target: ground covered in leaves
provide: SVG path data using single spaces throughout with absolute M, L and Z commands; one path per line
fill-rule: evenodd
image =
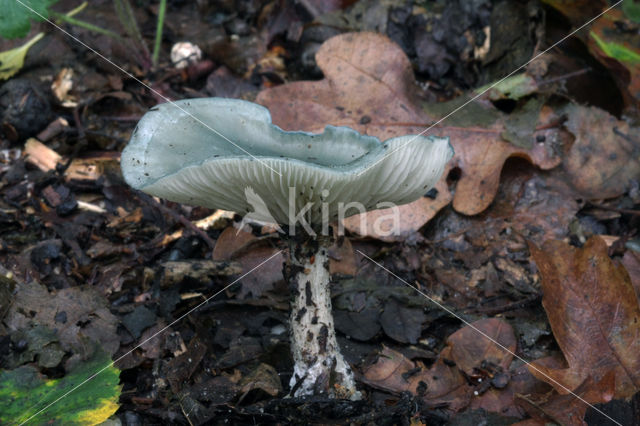
M 36 23 L 25 40 L 0 40 L 0 52 L 17 46 L 42 30 L 46 35 L 29 50 L 23 69 L 0 86 L 0 422 L 10 424 L 38 413 L 30 422 L 124 424 L 456 424 L 583 425 L 640 424 L 640 240 L 640 120 L 640 6 L 629 0 L 540 57 L 536 56 L 609 6 L 606 1 L 409 1 L 220 0 L 209 2 L 169 1 L 159 66 L 152 67 L 146 45 L 154 38 L 158 2 L 131 2 L 139 37 L 107 1 L 93 1 L 76 17 L 120 34 L 120 39 L 60 21 L 61 27 L 124 69 L 118 69 L 47 23 Z M 135 191 L 123 183 L 118 157 L 141 115 L 160 101 L 209 96 L 246 98 L 270 108 L 274 123 L 287 130 L 321 131 L 326 124 L 347 126 L 381 139 L 423 132 L 450 137 L 456 153 L 441 181 L 419 201 L 400 207 L 400 222 L 379 210 L 345 220 L 346 233 L 331 250 L 332 295 L 338 340 L 365 397 L 362 401 L 287 398 L 292 367 L 288 338 L 288 288 L 281 275 L 288 248 L 271 228 L 238 228 L 241 219 L 232 213 L 172 204 Z M 168 59 L 172 44 L 187 40 L 201 47 L 203 58 L 179 70 Z M 54 9 L 66 13 L 80 2 L 63 0 Z M 491 89 L 484 89 L 535 57 L 533 61 Z M 104 375 L 73 389 L 98 370 Z M 275 254 L 259 270 L 237 279 Z

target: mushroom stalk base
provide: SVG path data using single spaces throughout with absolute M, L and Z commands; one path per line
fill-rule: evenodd
M 327 395 L 332 398 L 342 398 L 356 400 L 361 399 L 361 393 L 356 389 L 353 373 L 341 354 L 336 338 L 331 307 L 329 260 L 328 249 L 331 242 L 330 238 L 320 236 L 315 239 L 308 237 L 304 242 L 296 241 L 291 244 L 291 261 L 287 273 L 292 294 L 290 323 L 291 327 L 291 345 L 294 363 L 294 371 L 290 383 L 293 396 Z

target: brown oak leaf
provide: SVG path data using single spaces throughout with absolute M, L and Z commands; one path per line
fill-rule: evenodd
M 439 109 L 423 104 L 419 96 L 421 90 L 415 81 L 410 61 L 399 46 L 380 34 L 363 32 L 343 34 L 332 38 L 323 44 L 316 55 L 317 64 L 325 74 L 324 80 L 294 82 L 260 92 L 256 101 L 270 109 L 274 123 L 287 130 L 322 131 L 325 125 L 348 126 L 362 133 L 375 136 L 383 140 L 401 135 L 418 134 L 461 105 L 460 99 Z M 506 115 L 496 109 L 489 103 L 479 101 L 471 103 L 439 125 L 424 133 L 449 137 L 456 153 L 449 167 L 461 169 L 454 196 L 449 190 L 446 180 L 448 169 L 436 187 L 437 194 L 400 207 L 400 220 L 394 220 L 385 209 L 367 213 L 366 226 L 361 227 L 359 216 L 353 216 L 344 222 L 349 231 L 378 238 L 381 230 L 393 229 L 393 234 L 382 239 L 390 241 L 402 239 L 422 226 L 453 199 L 453 208 L 464 214 L 477 214 L 489 206 L 497 192 L 501 170 L 505 161 L 514 156 L 525 158 L 543 169 L 551 169 L 562 161 L 550 144 L 536 142 L 531 149 L 521 148 L 504 140 Z M 541 113 L 540 123 L 544 124 L 545 113 Z M 542 132 L 558 132 L 554 129 L 547 128 Z M 558 140 L 557 136 L 546 140 Z
M 543 295 L 543 306 L 547 314 L 554 336 L 566 359 L 569 368 L 553 369 L 534 362 L 530 372 L 540 379 L 549 383 L 561 394 L 567 394 L 569 390 L 574 390 L 590 377 L 598 383 L 610 371 L 615 371 L 615 398 L 625 398 L 640 390 L 640 307 L 627 271 L 608 257 L 606 244 L 602 238 L 595 236 L 587 241 L 583 248 L 579 249 L 560 241 L 548 241 L 540 248 L 530 243 L 530 250 L 540 272 Z

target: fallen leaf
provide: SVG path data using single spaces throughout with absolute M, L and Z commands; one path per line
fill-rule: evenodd
M 628 272 L 637 297 L 640 304 L 640 253 L 631 250 L 627 250 L 624 255 L 622 259 L 622 264 L 624 265 Z
M 620 9 L 613 9 L 594 22 L 588 34 L 587 43 L 589 49 L 594 55 L 605 67 L 609 68 L 614 79 L 621 92 L 627 106 L 638 108 L 640 101 L 640 35 L 635 32 L 622 30 L 624 24 L 633 28 L 633 24 Z
M 279 250 L 268 242 L 268 236 L 259 238 L 248 232 L 242 231 L 232 226 L 225 229 L 219 237 L 214 248 L 212 258 L 217 261 L 224 260 L 232 260 L 240 265 L 243 273 L 247 273 Z M 250 274 L 241 280 L 242 287 L 239 293 L 239 298 L 246 298 L 250 293 L 253 298 L 258 298 L 267 291 L 273 289 L 274 284 L 284 279 L 282 273 L 282 266 L 284 262 L 284 256 L 281 252 L 273 259 L 262 266 L 259 274 Z
M 0 80 L 4 80 L 8 79 L 14 75 L 23 67 L 25 58 L 28 50 L 44 36 L 44 33 L 38 33 L 37 35 L 22 45 L 7 51 L 0 52 Z
M 26 158 L 26 161 L 34 165 L 44 172 L 54 170 L 59 162 L 63 159 L 61 156 L 53 150 L 41 142 L 34 138 L 29 138 L 25 144 L 23 154 Z
M 271 366 L 262 362 L 252 371 L 249 374 L 242 378 L 239 384 L 241 387 L 242 391 L 245 395 L 252 390 L 259 389 L 274 397 L 278 395 L 282 390 L 282 385 L 277 371 Z
M 61 349 L 58 339 L 55 332 L 43 326 L 38 325 L 33 328 L 14 332 L 11 337 L 12 341 L 17 342 L 26 342 L 26 348 L 20 351 L 13 351 L 6 354 L 3 360 L 3 364 L 5 368 L 16 368 L 28 362 L 33 362 L 36 357 L 38 366 L 46 368 L 52 368 L 57 367 L 65 355 L 65 351 Z
M 539 381 L 529 372 L 525 365 L 523 365 L 510 373 L 510 379 L 505 388 L 496 388 L 492 386 L 484 392 L 474 396 L 472 399 L 470 409 L 481 409 L 499 414 L 516 418 L 522 418 L 524 414 L 523 409 L 517 405 L 517 395 L 542 394 L 552 389 L 545 383 Z
M 22 283 L 18 286 L 13 303 L 4 322 L 10 330 L 21 330 L 29 328 L 31 324 L 40 324 L 57 331 L 57 335 L 61 344 L 64 349 L 81 352 L 86 343 L 82 339 L 87 338 L 100 344 L 109 355 L 113 355 L 119 347 L 120 339 L 116 333 L 118 320 L 109 310 L 106 304 L 106 299 L 89 286 L 67 288 L 50 293 L 45 287 L 33 281 L 28 283 Z
M 543 2 L 551 6 L 559 11 L 569 19 L 573 25 L 579 26 L 592 19 L 606 9 L 609 4 L 603 0 L 543 0 Z
M 428 405 L 434 407 L 443 405 L 453 412 L 457 412 L 469 404 L 471 390 L 462 374 L 454 367 L 448 366 L 443 359 L 450 359 L 449 348 L 445 348 L 431 368 L 427 369 L 423 365 L 415 363 L 407 358 L 401 353 L 384 346 L 376 361 L 372 364 L 363 368 L 363 382 L 373 387 L 395 393 L 409 391 L 422 397 Z
M 457 366 L 468 376 L 474 376 L 484 362 L 498 367 L 507 372 L 513 358 L 512 354 L 516 349 L 516 339 L 512 328 L 508 323 L 496 318 L 489 318 L 474 322 L 473 327 L 467 326 L 453 333 L 447 340 L 447 345 L 451 347 L 451 355 Z M 485 335 L 491 337 L 493 341 L 489 340 Z M 504 349 L 493 342 L 498 342 Z M 479 331 L 485 334 L 480 334 Z
M 594 199 L 612 198 L 624 193 L 633 179 L 640 175 L 640 141 L 638 129 L 630 126 L 624 121 L 618 120 L 607 112 L 594 107 L 587 107 L 572 105 L 567 108 L 568 119 L 564 126 L 575 136 L 575 140 L 569 151 L 563 164 L 572 184 L 582 195 Z
M 584 426 L 588 424 L 583 420 L 589 406 L 585 401 L 591 404 L 601 403 L 610 401 L 613 397 L 615 386 L 615 378 L 613 372 L 608 372 L 599 382 L 595 383 L 590 376 L 573 392 L 582 399 L 578 399 L 574 394 L 560 395 L 561 394 L 527 396 L 521 395 L 518 401 L 520 406 L 524 408 L 530 416 L 545 423 L 551 420 L 561 425 Z
M 438 108 L 421 104 L 410 61 L 400 48 L 383 35 L 365 32 L 344 34 L 332 38 L 323 44 L 316 55 L 317 63 L 326 77 L 320 81 L 295 82 L 262 91 L 256 100 L 270 109 L 274 123 L 287 130 L 322 131 L 325 125 L 347 126 L 384 140 L 396 136 L 420 133 L 441 117 L 462 104 L 467 98 L 461 98 Z M 504 124 L 505 115 L 489 105 L 473 103 L 463 109 L 452 125 L 441 125 L 426 133 L 449 136 L 456 152 L 449 168 L 459 168 L 461 172 L 454 196 L 450 193 L 446 182 L 447 170 L 436 187 L 437 191 L 433 199 L 423 198 L 399 208 L 401 220 L 394 221 L 385 210 L 367 213 L 366 227 L 357 226 L 360 222 L 356 215 L 344 223 L 350 231 L 378 238 L 381 230 L 393 229 L 392 235 L 380 238 L 389 241 L 400 240 L 421 227 L 452 199 L 454 208 L 465 214 L 476 214 L 483 211 L 492 201 L 496 193 L 503 164 L 510 157 L 517 156 L 525 158 L 544 169 L 551 169 L 562 161 L 545 143 L 535 143 L 532 149 L 519 148 L 502 139 L 501 135 L 507 130 Z
M 561 394 L 567 394 L 567 389 L 574 390 L 590 377 L 599 382 L 612 369 L 615 373 L 615 398 L 622 398 L 632 395 L 640 389 L 640 307 L 628 274 L 623 266 L 615 264 L 608 256 L 606 243 L 595 235 L 587 241 L 583 248 L 579 249 L 560 241 L 548 241 L 540 248 L 530 243 L 531 253 L 541 274 L 541 284 L 543 292 L 543 306 L 547 314 L 555 338 L 568 364 L 568 368 L 562 369 L 548 368 L 535 362 L 530 370 L 533 375 L 550 384 Z
M 166 377 L 174 393 L 179 393 L 185 383 L 197 369 L 200 363 L 204 357 L 207 351 L 207 347 L 197 338 L 193 338 L 189 343 L 187 351 L 172 359 L 168 364 L 166 368 Z
M 375 307 L 369 307 L 357 312 L 339 309 L 334 309 L 333 312 L 336 329 L 350 338 L 366 342 L 376 336 L 379 332 L 381 328 L 379 320 L 380 314 L 380 309 Z
M 404 306 L 396 301 L 394 298 L 390 298 L 385 301 L 384 310 L 380 316 L 379 320 L 385 333 L 393 339 L 401 343 L 407 343 L 416 344 L 422 332 L 422 325 L 426 320 L 426 316 L 424 312 L 421 308 L 412 308 Z
M 0 371 L 0 424 L 22 424 L 30 421 L 36 424 L 94 425 L 102 423 L 115 413 L 119 406 L 118 401 L 121 389 L 119 382 L 119 370 L 112 365 L 110 356 L 98 350 L 91 359 L 83 361 L 63 377 L 58 379 L 44 380 L 33 366 L 25 366 L 12 370 Z M 81 391 L 74 392 L 80 383 L 84 384 Z M 46 408 L 46 412 L 37 411 Z
M 341 237 L 329 249 L 329 253 L 330 263 L 329 267 L 331 275 L 338 275 L 342 277 L 352 277 L 356 275 L 357 269 L 354 251 L 351 243 L 349 239 L 345 237 Z

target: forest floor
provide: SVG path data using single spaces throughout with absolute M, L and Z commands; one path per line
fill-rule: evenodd
M 511 1 L 263 0 L 169 1 L 159 59 L 154 66 L 151 54 L 160 2 L 145 0 L 132 2 L 131 14 L 117 12 L 117 2 L 96 0 L 73 17 L 118 34 L 100 33 L 49 15 L 59 27 L 35 21 L 27 37 L 0 41 L 0 52 L 19 46 L 42 31 L 46 35 L 29 49 L 23 68 L 0 85 L 0 382 L 1 424 L 251 424 L 614 425 L 640 424 L 640 120 L 640 6 L 632 0 L 610 10 L 607 1 Z M 148 196 L 129 187 L 120 174 L 119 156 L 141 116 L 157 103 L 199 97 L 237 97 L 267 106 L 275 124 L 286 130 L 322 131 L 325 125 L 347 126 L 381 139 L 423 133 L 449 137 L 456 153 L 438 184 L 421 199 L 399 208 L 400 221 L 385 219 L 380 211 L 366 213 L 366 227 L 357 215 L 345 221 L 346 232 L 331 249 L 333 311 L 340 345 L 364 396 L 361 401 L 288 397 L 293 364 L 288 346 L 289 288 L 282 275 L 289 248 L 270 227 L 238 228 L 242 218 L 233 213 L 177 204 Z M 203 55 L 179 70 L 170 60 L 171 46 L 183 40 L 198 45 Z M 65 14 L 81 2 L 61 0 L 52 9 Z

